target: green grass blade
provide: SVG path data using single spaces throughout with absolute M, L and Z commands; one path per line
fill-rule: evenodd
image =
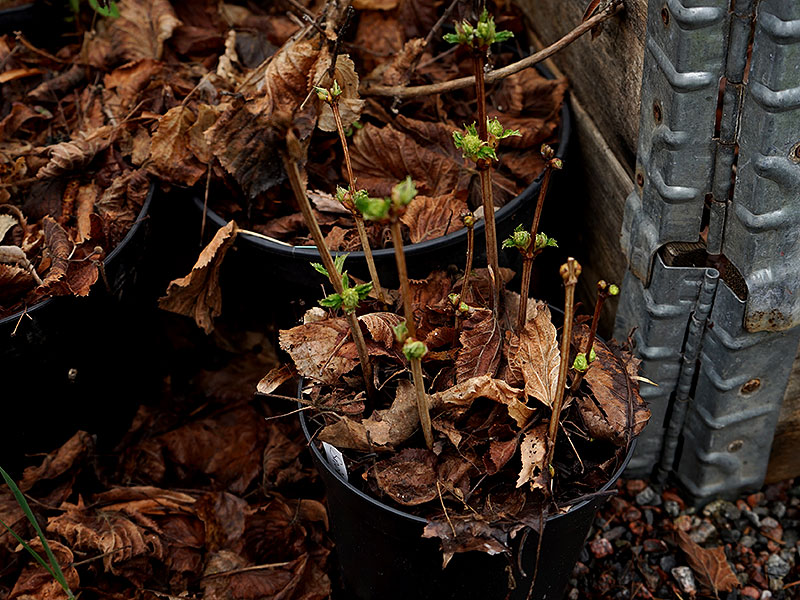
M 51 568 L 39 554 L 22 538 L 1 519 L 0 518 L 0 523 L 23 547 L 41 565 L 54 579 L 58 580 L 55 574 Z
M 68 595 L 70 598 L 74 598 L 62 570 L 51 549 L 38 522 L 32 512 L 26 499 L 21 491 L 13 480 L 1 466 L 0 473 L 23 511 L 26 517 L 31 523 L 36 531 L 52 568 L 48 570 Z

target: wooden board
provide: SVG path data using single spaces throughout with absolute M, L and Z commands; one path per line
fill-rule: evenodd
M 639 109 L 646 26 L 647 0 L 627 0 L 625 10 L 604 24 L 602 34 L 593 41 L 586 35 L 555 56 L 553 61 L 569 78 L 573 94 L 579 99 L 601 133 L 608 146 L 621 164 L 633 174 L 634 169 L 639 121 Z M 526 15 L 530 27 L 544 44 L 550 44 L 579 24 L 589 0 L 517 0 L 518 4 Z

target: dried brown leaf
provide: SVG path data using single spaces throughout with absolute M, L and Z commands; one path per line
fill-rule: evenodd
M 352 7 L 358 10 L 391 10 L 397 7 L 399 0 L 353 0 Z
M 410 136 L 399 131 L 388 125 L 381 128 L 371 124 L 367 124 L 354 134 L 350 148 L 353 169 L 359 184 L 368 190 L 373 195 L 389 195 L 396 182 L 410 175 L 414 181 L 420 194 L 426 196 L 442 196 L 456 189 L 463 166 L 461 162 L 417 144 Z
M 720 592 L 730 592 L 741 585 L 735 573 L 728 562 L 723 546 L 707 549 L 703 548 L 693 541 L 687 533 L 681 530 L 676 530 L 678 544 L 686 555 L 689 565 L 694 572 L 702 588 L 716 595 Z
M 164 42 L 172 36 L 173 32 L 181 23 L 168 0 L 128 0 L 120 4 L 120 17 L 112 22 L 110 29 L 110 36 L 112 47 L 117 55 L 126 60 L 150 59 L 161 60 L 163 52 Z
M 649 420 L 650 412 L 645 401 L 640 397 L 638 381 L 633 378 L 638 376 L 639 361 L 627 352 L 619 349 L 613 350 L 599 340 L 595 340 L 594 347 L 597 357 L 590 365 L 585 377 L 594 398 L 579 396 L 576 401 L 586 426 L 593 437 L 610 441 L 619 446 L 627 443 L 629 408 L 631 413 L 630 433 L 633 438 L 640 433 Z M 576 338 L 576 341 L 582 348 L 589 330 L 584 324 Z
M 347 55 L 341 55 L 337 58 L 334 78 L 342 89 L 342 93 L 339 99 L 339 109 L 343 127 L 346 129 L 359 120 L 364 103 L 358 96 L 359 78 L 355 70 L 355 66 L 351 58 Z M 313 78 L 315 85 L 328 89 L 332 84 L 328 73 L 330 66 L 330 58 L 326 53 L 317 61 Z M 321 130 L 331 132 L 338 131 L 330 106 L 320 100 L 316 100 L 319 104 L 319 115 L 318 126 Z
M 289 364 L 277 367 L 273 369 L 259 381 L 256 388 L 259 393 L 264 394 L 271 394 L 286 382 L 291 380 L 297 376 L 297 372 L 294 365 Z
M 40 179 L 59 177 L 65 174 L 85 168 L 99 152 L 107 148 L 111 140 L 110 135 L 96 136 L 90 140 L 78 139 L 57 144 L 47 147 L 49 162 L 37 172 L 36 177 Z
M 66 231 L 51 216 L 47 216 L 42 220 L 45 242 L 51 261 L 51 265 L 46 276 L 43 281 L 43 285 L 49 288 L 56 288 L 61 281 L 65 278 L 69 264 L 69 259 L 73 246 Z
M 205 167 L 197 159 L 189 147 L 189 131 L 198 119 L 189 107 L 179 104 L 160 117 L 157 129 L 152 137 L 147 171 L 167 181 L 188 186 L 194 186 L 205 171 Z
M 81 243 L 91 238 L 93 230 L 92 223 L 92 216 L 94 213 L 94 205 L 101 192 L 100 186 L 95 183 L 89 183 L 80 187 L 76 198 L 77 236 L 77 243 Z
M 472 516 L 447 518 L 443 516 L 439 518 L 429 520 L 423 531 L 423 538 L 440 538 L 444 569 L 456 552 L 482 551 L 491 554 L 498 554 L 511 552 L 505 542 L 507 535 L 502 529 L 493 527 L 484 520 Z
M 60 585 L 51 574 L 34 561 L 31 562 L 23 569 L 13 588 L 8 596 L 8 600 L 19 598 L 23 600 L 33 599 L 40 600 L 65 600 L 69 597 Z M 74 561 L 74 556 L 72 550 L 58 541 L 50 539 L 48 544 L 62 570 L 67 584 L 73 591 L 78 589 L 80 582 L 79 575 L 75 567 L 71 566 Z M 28 542 L 32 549 L 42 556 L 46 555 L 42 542 L 36 538 Z
M 204 525 L 205 531 L 205 547 L 210 553 L 223 549 L 239 551 L 243 544 L 242 537 L 245 531 L 245 519 L 248 506 L 246 501 L 227 492 L 222 491 L 204 494 L 197 501 L 194 506 L 194 510 Z
M 475 377 L 486 375 L 493 377 L 497 371 L 501 356 L 501 333 L 499 325 L 491 310 L 480 308 L 470 309 L 467 317 L 462 324 L 462 331 L 460 337 L 461 348 L 455 361 L 456 373 L 456 382 L 460 383 Z
M 548 469 L 545 463 L 547 444 L 547 424 L 541 424 L 526 432 L 520 445 L 520 450 L 522 465 L 516 484 L 517 489 L 530 481 L 531 489 L 547 491 L 547 485 Z
M 434 468 L 436 461 L 435 455 L 431 451 L 415 448 L 406 448 L 397 454 L 374 465 L 374 474 L 379 488 L 396 502 L 405 506 L 413 506 L 425 503 L 437 497 L 437 476 Z
M 382 312 L 380 313 L 369 313 L 358 317 L 360 322 L 364 324 L 372 340 L 384 346 L 387 350 L 391 350 L 395 347 L 396 341 L 393 328 L 403 320 L 400 316 L 393 313 Z
M 219 285 L 219 271 L 226 252 L 232 246 L 238 231 L 233 220 L 218 230 L 211 242 L 204 248 L 188 276 L 171 281 L 164 297 L 159 299 L 159 308 L 194 318 L 196 324 L 209 334 L 213 329 L 213 319 L 221 314 L 222 300 Z
M 552 323 L 549 309 L 545 303 L 539 302 L 535 304 L 535 313 L 533 318 L 527 322 L 517 342 L 516 349 L 512 344 L 509 348 L 509 362 L 512 369 L 521 372 L 525 385 L 526 395 L 534 397 L 548 406 L 552 405 L 557 393 L 560 352 L 558 344 L 556 328 Z
M 505 405 L 508 409 L 509 416 L 513 418 L 519 427 L 524 427 L 534 412 L 522 402 L 523 390 L 512 387 L 503 381 L 495 379 L 488 375 L 483 375 L 469 379 L 441 392 L 434 393 L 431 397 L 432 403 L 452 404 L 463 406 L 470 406 L 475 399 L 483 397 Z
M 358 364 L 358 360 L 343 356 L 340 351 L 343 341 L 349 334 L 348 322 L 343 317 L 304 324 L 279 333 L 279 342 L 282 349 L 289 353 L 300 375 L 322 383 L 335 384 L 342 375 L 350 371 Z
M 34 110 L 26 104 L 18 102 L 14 102 L 9 113 L 0 121 L 0 140 L 6 141 L 12 138 L 19 128 L 31 119 L 42 118 L 42 115 Z
M 381 84 L 391 86 L 404 84 L 411 67 L 423 52 L 426 48 L 424 39 L 420 38 L 415 38 L 407 41 L 400 52 L 393 56 L 390 61 L 379 66 L 377 71 L 380 71 L 381 79 Z M 374 76 L 378 73 L 374 73 L 369 76 Z
M 467 212 L 467 202 L 452 192 L 443 196 L 433 198 L 424 196 L 417 196 L 400 219 L 409 229 L 410 242 L 415 243 L 437 238 L 457 230 L 463 227 L 461 216 Z

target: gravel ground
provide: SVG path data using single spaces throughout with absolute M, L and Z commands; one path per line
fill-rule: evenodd
M 762 491 L 733 501 L 719 500 L 693 507 L 674 487 L 659 489 L 641 480 L 629 480 L 618 483 L 618 494 L 609 501 L 598 517 L 570 581 L 567 598 L 662 598 L 779 599 L 800 597 L 800 570 L 796 565 L 800 543 L 800 478 L 767 486 Z M 685 532 L 691 540 L 704 549 L 722 548 L 728 565 L 740 585 L 731 591 L 715 590 L 705 583 L 711 580 L 719 582 L 723 573 L 730 573 L 721 558 L 714 564 L 711 553 L 696 549 L 694 554 L 708 560 L 705 566 L 699 564 L 678 543 L 679 532 Z

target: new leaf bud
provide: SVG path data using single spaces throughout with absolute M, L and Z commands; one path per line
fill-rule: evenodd
M 396 340 L 400 343 L 404 343 L 408 337 L 409 332 L 405 321 L 403 321 L 394 326 L 393 329 Z
M 617 296 L 618 295 L 620 291 L 618 286 L 614 284 L 611 284 L 608 289 L 608 291 L 609 295 L 613 296 Z
M 585 353 L 579 353 L 576 357 L 573 363 L 573 367 L 576 371 L 583 372 L 587 370 L 589 365 L 589 362 L 586 357 Z
M 405 207 L 410 203 L 417 194 L 417 190 L 413 181 L 410 175 L 392 188 L 392 201 L 396 207 Z
M 405 342 L 403 348 L 403 352 L 408 360 L 420 359 L 427 354 L 428 350 L 424 342 L 408 338 Z

